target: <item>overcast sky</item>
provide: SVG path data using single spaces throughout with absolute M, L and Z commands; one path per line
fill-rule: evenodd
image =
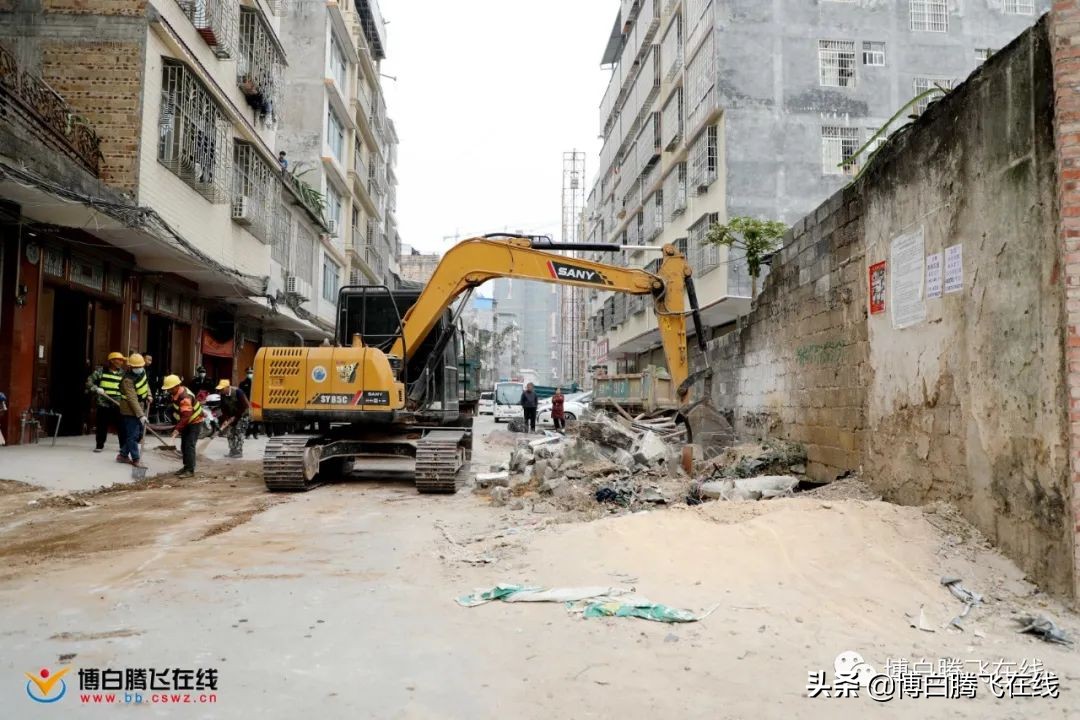
M 443 237 L 512 230 L 549 234 L 560 239 L 562 152 L 576 149 L 585 151 L 588 189 L 597 168 L 598 107 L 610 73 L 600 68 L 600 60 L 619 5 L 616 0 L 547 0 L 541 4 L 497 0 L 458 0 L 454 2 L 417 2 L 413 0 L 379 0 L 387 26 L 387 56 L 381 71 L 397 78 L 396 82 L 383 77 L 388 109 L 400 137 L 398 168 L 398 217 L 402 242 L 427 253 L 445 250 L 452 242 Z

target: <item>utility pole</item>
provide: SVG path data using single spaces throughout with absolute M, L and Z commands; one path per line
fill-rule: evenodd
M 555 330 L 559 376 L 562 382 L 567 383 L 574 381 L 583 382 L 586 347 L 584 327 L 585 313 L 585 289 L 560 285 L 559 320 Z M 579 243 L 584 241 L 584 229 L 583 216 L 585 208 L 585 153 L 574 150 L 563 153 L 561 243 Z M 570 257 L 576 257 L 577 253 L 573 251 L 563 253 Z

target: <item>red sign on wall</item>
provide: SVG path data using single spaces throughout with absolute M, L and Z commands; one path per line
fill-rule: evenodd
M 869 271 L 869 301 L 871 314 L 878 314 L 884 312 L 885 308 L 886 268 L 886 262 L 882 261 L 870 266 Z

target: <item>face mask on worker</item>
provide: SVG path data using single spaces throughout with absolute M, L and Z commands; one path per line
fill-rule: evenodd
M 199 372 L 198 375 L 198 377 L 200 380 L 206 377 L 206 373 L 204 372 Z
M 144 374 L 145 370 L 144 368 L 133 368 L 133 373 L 137 375 L 141 375 Z
M 250 372 L 245 376 L 249 379 L 253 379 L 253 372 Z

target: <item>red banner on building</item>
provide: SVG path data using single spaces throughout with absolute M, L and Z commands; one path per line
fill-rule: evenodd
M 234 339 L 223 342 L 215 341 L 208 331 L 204 330 L 202 336 L 202 354 L 218 357 L 232 358 L 234 354 Z
M 882 261 L 870 266 L 869 271 L 869 294 L 870 314 L 876 314 L 884 312 L 886 302 L 885 298 L 886 288 L 886 262 Z

